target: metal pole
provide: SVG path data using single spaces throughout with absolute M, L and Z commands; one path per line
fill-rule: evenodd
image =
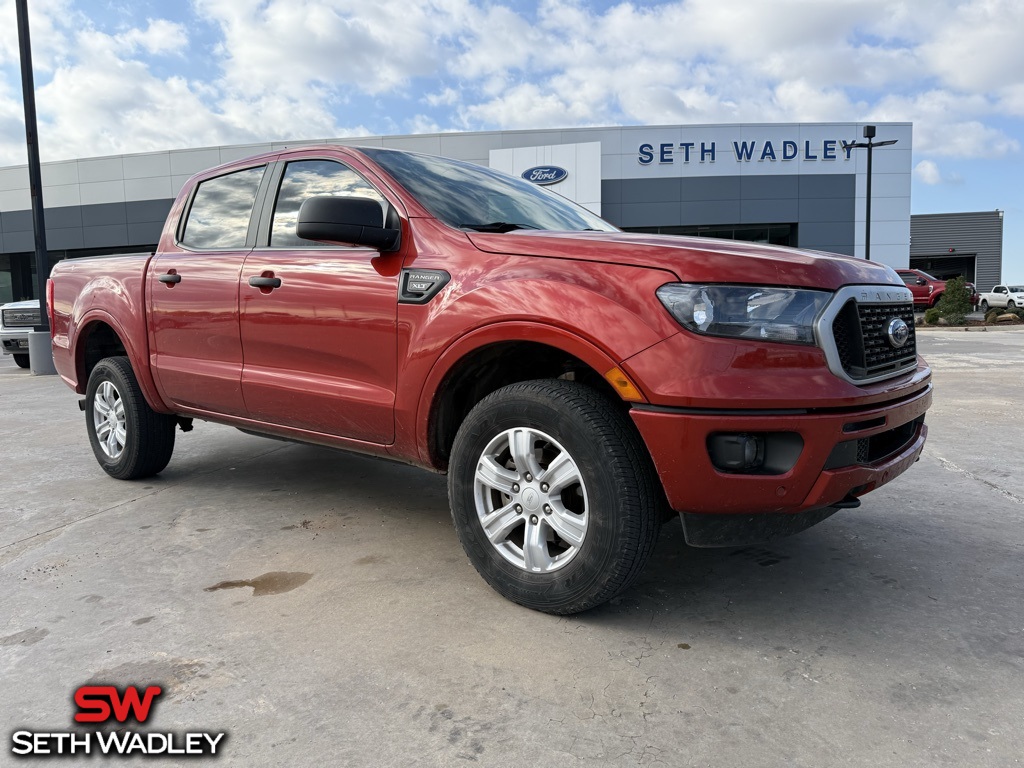
M 28 162 L 35 248 L 36 276 L 36 290 L 40 305 L 40 324 L 34 327 L 36 331 L 50 333 L 48 314 L 46 310 L 46 283 L 49 272 L 49 260 L 46 242 L 35 101 L 27 0 L 15 0 L 20 52 Z
M 865 244 L 865 260 L 870 260 L 871 230 L 871 208 L 872 194 L 871 190 L 872 178 L 872 157 L 873 145 L 870 138 L 867 144 L 867 168 L 866 191 L 866 216 L 865 235 L 866 239 Z

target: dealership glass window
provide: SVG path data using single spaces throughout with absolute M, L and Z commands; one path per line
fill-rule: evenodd
M 6 303 L 14 301 L 13 294 L 13 288 L 10 257 L 8 254 L 0 254 L 0 304 Z
M 674 226 L 626 228 L 628 231 L 685 236 L 707 237 L 794 247 L 797 246 L 797 224 L 764 224 L 758 225 L 747 224 L 741 225 L 693 226 Z
M 261 166 L 231 173 L 204 181 L 198 187 L 189 212 L 182 239 L 182 244 L 191 248 L 212 249 L 243 248 L 246 244 L 251 213 L 266 166 Z
M 386 200 L 381 194 L 356 172 L 344 164 L 329 160 L 306 160 L 287 163 L 275 206 L 270 245 L 274 247 L 309 246 L 318 244 L 295 235 L 299 208 L 306 199 L 315 196 L 330 196 L 370 198 L 386 205 Z

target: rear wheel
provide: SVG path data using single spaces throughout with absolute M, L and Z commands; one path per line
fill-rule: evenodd
M 467 555 L 482 577 L 503 596 L 526 607 L 555 614 L 576 613 L 603 603 L 628 587 L 642 570 L 652 550 L 659 527 L 657 485 L 651 462 L 637 432 L 623 411 L 595 390 L 574 382 L 547 380 L 512 384 L 488 396 L 471 411 L 457 434 L 449 470 L 449 495 L 456 529 Z
M 989 306 L 987 300 L 983 299 L 980 304 L 980 307 L 981 311 L 987 313 Z
M 28 354 L 14 354 L 13 357 L 18 367 L 23 368 L 30 368 L 30 358 Z
M 89 437 L 95 455 L 102 468 L 110 475 L 118 479 L 138 479 L 157 474 L 165 468 L 173 454 L 175 421 L 173 416 L 155 413 L 146 402 L 127 357 L 111 357 L 100 361 L 91 372 L 86 394 L 86 418 Z

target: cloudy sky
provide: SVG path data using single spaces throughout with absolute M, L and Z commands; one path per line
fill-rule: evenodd
M 283 139 L 452 131 L 579 126 L 792 121 L 912 121 L 914 125 L 914 213 L 1005 209 L 1004 279 L 1024 282 L 1024 0 L 677 0 L 669 2 L 454 0 L 30 0 L 42 160 Z M 0 166 L 26 162 L 14 0 L 0 0 Z

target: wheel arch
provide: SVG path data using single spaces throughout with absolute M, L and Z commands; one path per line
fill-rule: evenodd
M 74 353 L 76 380 L 75 392 L 84 394 L 92 371 L 101 360 L 107 357 L 123 355 L 128 358 L 145 399 L 156 412 L 169 412 L 158 393 L 149 368 L 147 359 L 136 347 L 131 338 L 112 316 L 99 312 L 93 312 L 83 318 L 76 335 Z
M 446 470 L 452 446 L 459 427 L 472 408 L 489 394 L 509 384 L 540 378 L 560 378 L 579 381 L 605 393 L 613 401 L 629 407 L 604 376 L 618 365 L 607 353 L 590 343 L 561 329 L 534 323 L 512 323 L 487 327 L 462 338 L 446 350 L 435 363 L 425 383 L 418 411 L 417 424 L 418 440 L 426 464 L 437 469 Z

